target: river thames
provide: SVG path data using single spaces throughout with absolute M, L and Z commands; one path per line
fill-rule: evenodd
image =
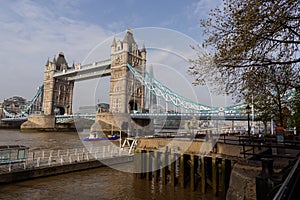
M 127 199 L 138 200 L 143 199 L 148 200 L 182 199 L 218 199 L 210 194 L 202 195 L 200 191 L 200 187 L 198 187 L 196 192 L 191 192 L 189 187 L 183 189 L 179 187 L 174 188 L 169 185 L 162 186 L 161 184 L 155 184 L 149 181 L 134 178 L 133 174 L 119 171 L 108 167 L 103 167 L 95 169 L 87 170 L 60 175 L 41 178 L 14 183 L 0 186 L 0 199 L 76 199 Z M 18 130 L 0 130 L 0 145 L 12 145 L 16 144 L 29 146 L 31 150 L 52 150 L 61 149 L 84 148 L 78 133 L 74 132 L 45 132 L 23 133 Z M 132 166 L 128 164 L 128 167 Z

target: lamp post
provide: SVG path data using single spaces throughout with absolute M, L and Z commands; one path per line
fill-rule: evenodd
M 251 106 L 250 108 L 249 103 L 246 108 L 247 115 L 248 127 L 248 134 L 250 140 L 250 118 Z

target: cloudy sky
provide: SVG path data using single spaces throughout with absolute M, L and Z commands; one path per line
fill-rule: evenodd
M 203 40 L 202 32 L 199 26 L 199 19 L 207 17 L 209 10 L 220 4 L 220 0 L 193 0 L 177 1 L 171 0 L 155 1 L 121 0 L 117 1 L 91 0 L 49 0 L 45 1 L 15 0 L 0 0 L 0 67 L 1 71 L 0 86 L 0 102 L 6 98 L 16 95 L 22 96 L 29 100 L 33 97 L 36 92 L 38 86 L 42 84 L 43 80 L 43 76 L 44 66 L 48 58 L 53 59 L 60 51 L 64 52 L 68 62 L 83 63 L 91 51 L 102 42 L 120 33 L 124 32 L 127 28 L 138 29 L 145 27 L 157 27 L 175 31 L 188 37 L 195 42 L 201 43 Z M 151 58 L 151 48 L 148 52 L 148 57 Z M 140 34 L 138 41 L 144 41 Z M 152 57 L 156 55 L 154 51 Z M 149 44 L 145 43 L 147 48 Z

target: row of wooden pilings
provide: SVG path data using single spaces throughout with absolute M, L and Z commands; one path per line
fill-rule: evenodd
M 192 154 L 172 153 L 167 150 L 163 152 L 159 151 L 145 150 L 136 150 L 134 157 L 135 178 L 145 179 L 149 181 L 154 181 L 155 184 L 164 184 L 162 185 L 170 184 L 174 187 L 179 187 L 183 188 L 190 187 L 191 191 L 199 190 L 199 186 L 203 194 L 209 189 L 213 191 L 214 195 L 225 198 L 229 183 L 232 164 L 231 160 L 218 157 L 196 155 Z

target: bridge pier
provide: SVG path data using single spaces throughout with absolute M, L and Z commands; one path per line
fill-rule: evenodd
M 117 113 L 107 112 L 105 113 L 98 113 L 96 114 L 96 118 L 94 123 L 91 127 L 91 132 L 108 132 L 110 133 L 115 131 L 119 132 L 120 131 L 124 131 L 129 136 L 146 135 L 153 134 L 154 129 L 153 128 L 153 123 L 147 121 L 144 123 L 140 122 L 141 120 L 138 122 L 132 120 L 129 113 Z
M 21 128 L 20 126 L 21 131 L 71 131 L 76 130 L 74 124 L 56 124 L 56 120 L 55 116 L 49 115 L 29 115 L 27 121 L 21 124 Z

